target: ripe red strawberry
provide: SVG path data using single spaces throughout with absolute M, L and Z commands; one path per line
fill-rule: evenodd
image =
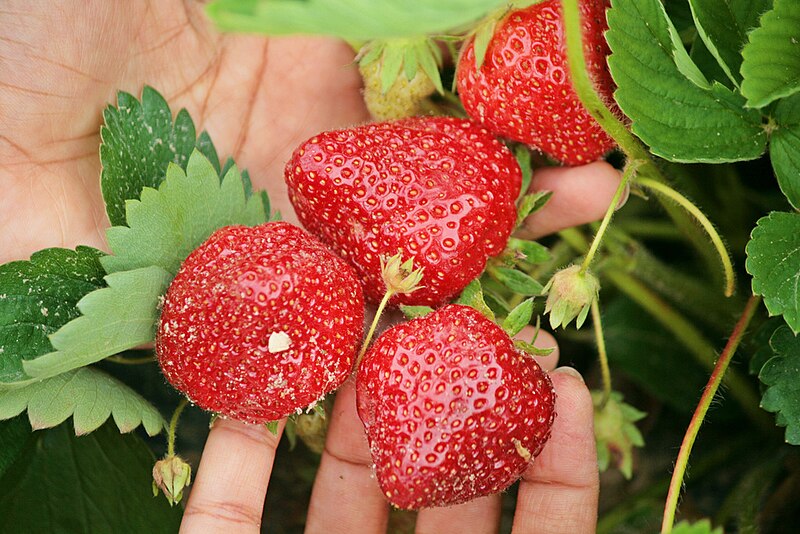
M 555 394 L 549 378 L 532 358 L 519 351 L 503 330 L 474 309 L 459 305 L 449 305 L 420 318 L 396 326 L 385 332 L 368 351 L 357 372 L 357 405 L 359 415 L 365 426 L 380 487 L 393 505 L 407 509 L 454 504 L 501 491 L 517 480 L 548 439 L 554 418 Z
M 579 165 L 599 159 L 616 145 L 591 116 L 575 94 L 569 75 L 560 0 L 548 0 L 509 14 L 500 22 L 490 43 L 480 70 L 476 70 L 476 60 L 473 40 L 464 48 L 459 62 L 457 81 L 460 98 L 468 114 L 495 134 L 523 142 L 568 165 Z M 607 28 L 605 12 L 610 2 L 606 0 L 582 0 L 580 6 L 583 23 L 584 52 L 590 76 L 600 91 L 601 96 L 616 109 L 613 99 L 614 85 L 608 70 L 606 58 L 610 51 L 603 35 Z
M 341 384 L 349 374 L 362 338 L 364 306 L 360 285 L 352 269 L 301 228 L 282 222 L 274 222 L 255 227 L 233 226 L 220 229 L 187 257 L 169 288 L 164 300 L 156 341 L 156 349 L 162 370 L 168 381 L 201 408 L 247 422 L 258 423 L 274 421 L 311 405 Z
M 394 297 L 391 303 L 438 305 L 457 294 L 483 270 L 487 258 L 501 253 L 516 221 L 515 201 L 521 185 L 521 171 L 511 152 L 485 130 L 466 120 L 444 117 L 429 117 L 366 125 L 350 129 L 323 133 L 308 140 L 297 149 L 287 165 L 285 175 L 291 201 L 303 225 L 354 266 L 362 280 L 367 298 L 377 303 L 385 293 L 385 287 L 381 275 L 380 259 L 401 253 L 404 259 L 414 258 L 414 267 L 424 267 L 423 288 L 409 294 Z

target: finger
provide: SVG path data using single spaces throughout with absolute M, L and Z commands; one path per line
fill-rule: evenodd
M 554 194 L 543 208 L 526 219 L 521 235 L 533 239 L 570 227 L 588 223 L 602 218 L 620 182 L 621 174 L 608 163 L 600 161 L 578 167 L 551 167 L 537 170 L 532 179 L 530 191 L 550 191 Z M 627 192 L 623 197 L 623 204 L 627 197 Z
M 540 329 L 534 342 L 534 346 L 541 349 L 553 349 L 550 354 L 543 356 L 535 356 L 535 360 L 545 371 L 550 372 L 557 366 L 559 358 L 559 348 L 556 339 L 548 332 Z M 515 337 L 515 339 L 530 342 L 536 330 L 534 326 L 528 325 L 523 328 Z
M 463 504 L 442 508 L 428 508 L 420 510 L 417 520 L 416 529 L 416 534 L 460 534 L 466 532 L 473 534 L 491 534 L 498 531 L 501 509 L 501 497 L 499 493 L 470 501 Z
M 263 505 L 280 435 L 274 435 L 263 425 L 250 425 L 220 418 L 215 421 L 204 448 L 200 465 L 183 517 L 180 532 L 184 534 L 204 533 L 247 534 L 260 532 Z
M 388 516 L 388 505 L 374 477 L 371 466 L 372 462 L 363 425 L 357 415 L 354 383 L 351 378 L 338 390 L 326 441 L 326 446 L 315 481 L 308 513 L 306 532 L 311 534 L 322 533 L 326 534 L 351 533 L 368 534 L 385 532 Z
M 593 406 L 589 392 L 579 374 L 571 368 L 563 367 L 554 371 L 551 376 L 556 392 L 556 416 L 551 437 L 541 453 L 524 475 L 520 485 L 512 533 L 517 534 L 590 534 L 596 531 L 599 480 L 593 431 Z

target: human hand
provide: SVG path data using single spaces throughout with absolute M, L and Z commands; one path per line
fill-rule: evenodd
M 105 215 L 99 185 L 100 162 L 97 153 L 102 108 L 121 89 L 137 94 L 145 83 L 160 89 L 174 110 L 185 106 L 201 129 L 208 129 L 220 153 L 233 155 L 239 165 L 250 170 L 255 187 L 267 188 L 274 204 L 290 221 L 292 213 L 281 177 L 283 165 L 296 145 L 319 131 L 360 123 L 368 118 L 359 94 L 360 82 L 347 46 L 333 40 L 297 38 L 271 39 L 218 35 L 208 26 L 197 3 L 176 1 L 124 4 L 103 1 L 26 3 L 10 0 L 0 14 L 0 164 L 0 182 L 6 185 L 0 200 L 0 263 L 23 258 L 44 247 L 87 245 L 104 248 Z M 559 397 L 552 439 L 523 480 L 515 526 L 521 532 L 589 532 L 594 528 L 597 492 L 589 394 L 580 380 L 558 371 L 552 375 Z M 219 419 L 210 435 L 182 527 L 185 532 L 257 532 L 277 439 L 262 428 Z M 309 510 L 308 531 L 380 533 L 385 526 L 388 508 L 368 467 L 370 460 L 356 412 L 351 384 L 339 391 L 328 441 Z M 596 163 L 581 168 L 541 170 L 536 176 L 532 187 L 555 192 L 549 204 L 526 224 L 533 237 L 600 218 L 620 178 L 608 164 Z M 495 495 L 453 508 L 421 511 L 418 526 L 419 532 L 494 531 L 500 504 Z

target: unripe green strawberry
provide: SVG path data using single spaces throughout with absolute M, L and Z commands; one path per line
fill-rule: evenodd
M 364 101 L 372 117 L 378 121 L 399 119 L 422 114 L 423 110 L 422 103 L 437 90 L 434 84 L 428 76 L 420 69 L 410 81 L 402 72 L 397 78 L 391 87 L 383 92 L 380 74 L 381 62 L 376 60 L 365 65 L 360 63 L 359 67 L 364 83 Z

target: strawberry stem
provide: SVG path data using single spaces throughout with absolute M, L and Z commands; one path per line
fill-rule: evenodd
M 727 250 L 719 234 L 711 223 L 702 211 L 684 196 L 677 191 L 666 185 L 655 180 L 647 178 L 641 178 L 637 182 L 644 187 L 675 202 L 688 212 L 703 228 L 712 242 L 722 264 L 724 273 L 725 281 L 724 295 L 728 297 L 732 295 L 735 288 L 735 279 L 733 267 Z
M 182 412 L 188 403 L 188 399 L 183 398 L 174 411 L 170 421 L 168 432 L 168 440 L 167 457 L 175 456 L 175 446 L 176 432 L 178 421 Z
M 761 301 L 760 297 L 752 296 L 748 301 L 728 341 L 715 366 L 688 427 L 678 455 L 670 484 L 660 533 L 665 534 L 671 532 L 674 522 L 678 500 L 691 451 L 694 443 L 709 407 L 715 396 L 730 362 L 743 336 Z
M 598 409 L 602 410 L 610 398 L 612 390 L 611 376 L 609 366 L 601 319 L 600 311 L 598 303 L 599 299 L 595 299 L 591 305 L 591 310 L 593 326 L 596 340 L 601 371 L 603 387 L 603 394 Z
M 634 162 L 630 162 L 625 168 L 619 184 L 613 196 L 587 254 L 585 256 L 580 269 L 580 273 L 584 274 L 591 264 L 613 216 L 616 211 L 620 201 L 633 175 L 635 174 L 638 163 Z
M 377 308 L 372 322 L 358 355 L 354 369 L 358 369 L 375 332 L 377 325 L 384 310 L 390 299 L 394 296 L 395 292 L 388 289 Z

